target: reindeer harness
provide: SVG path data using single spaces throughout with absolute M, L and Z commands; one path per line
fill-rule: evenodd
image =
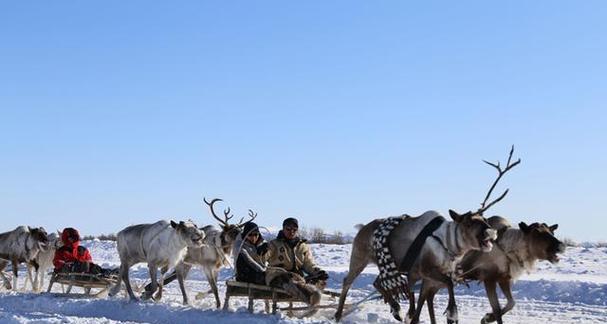
M 401 299 L 407 299 L 409 289 L 406 275 L 411 269 L 418 257 L 427 238 L 443 224 L 444 218 L 438 215 L 428 223 L 417 236 L 407 251 L 405 256 L 398 267 L 397 267 L 388 245 L 390 233 L 405 219 L 410 216 L 404 215 L 400 217 L 391 217 L 384 220 L 374 232 L 374 236 L 373 245 L 376 255 L 379 272 L 378 276 L 374 283 L 375 288 L 380 292 L 385 302 L 397 301 Z

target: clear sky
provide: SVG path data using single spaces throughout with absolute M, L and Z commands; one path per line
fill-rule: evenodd
M 448 208 L 463 211 L 477 208 L 496 173 L 481 160 L 505 160 L 511 143 L 522 163 L 503 178 L 496 194 L 509 187 L 511 193 L 489 213 L 508 217 L 512 221 L 559 223 L 559 235 L 581 241 L 607 240 L 606 190 L 607 174 L 607 1 L 425 1 L 420 5 L 397 1 L 185 1 L 160 3 L 147 1 L 13 1 L 0 5 L 0 231 L 10 230 L 20 224 L 41 225 L 51 231 L 73 225 L 86 234 L 114 233 L 130 224 L 188 218 L 206 224 L 213 221 L 201 203 L 202 196 L 224 198 L 239 216 L 254 208 L 262 225 L 279 225 L 284 217 L 296 216 L 304 226 L 353 232 L 353 226 L 375 218 L 406 213 L 414 215 L 433 209 L 447 215 Z

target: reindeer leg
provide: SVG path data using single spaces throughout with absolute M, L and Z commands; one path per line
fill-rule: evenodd
M 122 280 L 123 280 L 128 294 L 131 301 L 138 301 L 139 299 L 134 294 L 131 285 L 129 277 L 129 271 L 130 265 L 126 264 L 122 263 L 120 268 Z M 120 290 L 120 286 L 118 286 L 118 291 Z M 120 285 L 120 282 L 118 282 L 117 285 Z
M 415 324 L 419 323 L 419 318 L 425 302 L 432 289 L 430 286 L 429 280 L 423 280 L 421 285 L 418 303 L 417 302 L 417 307 L 415 311 L 415 313 L 411 320 L 410 324 Z
M 430 318 L 431 324 L 436 324 L 436 320 L 434 310 L 434 306 L 433 302 L 436 292 L 437 294 L 438 289 L 435 288 L 429 293 L 427 298 L 428 312 Z
M 216 301 L 216 306 L 218 309 L 221 308 L 221 303 L 219 297 L 217 285 L 217 273 L 215 269 L 216 268 L 207 268 L 205 267 L 204 271 Z
M 42 274 L 42 270 L 39 265 L 39 267 L 35 272 L 32 284 L 34 293 L 35 292 L 39 292 L 40 290 L 41 284 L 39 279 L 41 272 Z
M 454 289 L 454 285 L 451 279 L 449 279 L 449 283 L 447 285 L 449 296 L 449 300 L 447 310 L 447 323 L 450 324 L 457 324 L 458 322 L 458 314 L 457 305 L 455 300 Z
M 45 273 L 46 269 L 41 269 L 37 274 L 36 280 L 40 280 L 38 282 L 38 292 L 39 292 L 43 289 L 44 285 Z
M 12 289 L 12 286 L 10 281 L 5 275 L 3 271 L 6 267 L 7 266 L 9 261 L 3 260 L 0 259 L 0 277 L 2 278 L 4 285 L 5 288 L 9 290 Z
M 415 295 L 412 287 L 409 287 L 407 292 L 409 303 L 409 308 L 405 319 L 405 323 L 411 323 L 414 318 L 416 308 L 415 303 Z M 395 301 L 390 302 L 391 310 L 393 317 L 399 321 L 402 321 L 400 314 L 400 305 Z M 415 281 L 409 281 L 412 286 Z
M 497 294 L 496 287 L 496 282 L 491 280 L 485 280 L 484 284 L 489 301 L 492 308 L 492 313 L 488 313 L 481 319 L 481 323 L 487 323 L 491 322 L 496 321 L 500 324 L 502 324 L 501 315 L 501 311 Z
M 4 285 L 5 288 L 9 290 L 12 289 L 12 285 L 10 281 L 0 269 L 0 275 L 2 278 Z
M 176 267 L 176 274 L 180 289 L 182 293 L 183 301 L 184 306 L 189 304 L 189 302 L 186 290 L 184 283 L 184 280 L 188 272 L 189 272 L 190 266 L 186 266 L 183 262 Z
M 159 283 L 159 287 L 157 292 L 154 298 L 156 301 L 160 301 L 161 297 L 162 299 L 162 295 L 164 284 L 164 276 L 168 271 L 168 267 L 163 267 L 161 270 L 161 279 Z
M 447 324 L 458 324 L 458 316 L 457 305 L 455 299 L 454 288 L 454 284 L 451 278 L 434 268 L 430 268 L 427 272 L 427 278 L 443 284 L 448 288 L 449 299 L 447 309 L 445 313 L 447 314 Z
M 145 291 L 142 295 L 142 299 L 147 299 L 151 298 L 158 288 L 157 273 L 158 270 L 155 263 L 149 261 L 148 265 L 148 269 L 151 281 L 152 286 L 150 291 Z
M 359 257 L 355 257 L 353 252 L 351 259 L 347 276 L 343 279 L 342 290 L 340 296 L 337 310 L 335 314 L 335 320 L 338 321 L 342 318 L 343 310 L 348 291 L 351 287 L 354 281 L 360 274 L 365 268 L 368 265 L 368 261 Z
M 339 321 L 341 319 L 346 298 L 348 292 L 352 285 L 354 281 L 360 274 L 365 268 L 368 264 L 368 260 L 364 259 L 361 257 L 356 257 L 352 255 L 347 276 L 344 278 L 338 306 L 335 316 L 336 321 Z
M 32 284 L 32 290 L 34 290 L 34 285 L 32 277 L 31 266 L 30 264 L 26 264 L 26 278 L 25 278 L 22 290 L 25 291 L 27 290 L 28 281 L 29 282 Z
M 18 260 L 14 259 L 12 261 L 13 283 L 13 289 L 15 290 L 17 289 L 18 271 Z
M 511 290 L 511 282 L 508 278 L 499 282 L 499 285 L 502 291 L 507 299 L 507 303 L 503 309 L 502 308 L 501 314 L 502 316 L 513 308 L 515 304 L 514 298 L 513 298 Z
M 123 268 L 127 265 L 126 270 L 128 273 L 128 265 L 125 264 L 121 262 L 120 270 L 120 274 L 114 287 L 110 290 L 109 295 L 111 297 L 115 296 L 120 291 L 124 275 L 123 274 L 124 270 Z M 53 277 L 51 277 L 51 284 L 52 286 Z M 49 292 L 50 290 L 50 285 L 49 287 Z M 128 275 L 127 273 L 127 277 L 128 279 Z

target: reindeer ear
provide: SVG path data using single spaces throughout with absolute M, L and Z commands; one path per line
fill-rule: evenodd
M 524 233 L 528 233 L 530 229 L 528 225 L 524 222 L 520 222 L 519 225 L 520 230 L 524 232 Z
M 551 232 L 553 232 L 558 228 L 558 224 L 555 224 L 549 227 L 549 228 Z
M 30 226 L 29 226 L 27 226 L 29 232 L 30 231 L 31 233 L 32 229 Z
M 173 228 L 175 228 L 179 225 L 177 223 L 172 220 L 171 221 L 170 223 Z
M 450 215 L 453 220 L 457 223 L 461 222 L 463 217 L 461 215 L 454 211 L 450 209 L 449 212 Z

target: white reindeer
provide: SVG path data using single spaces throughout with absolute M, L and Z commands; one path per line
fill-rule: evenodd
M 18 276 L 18 265 L 23 262 L 33 265 L 37 269 L 38 265 L 35 259 L 40 251 L 44 251 L 47 248 L 48 240 L 46 231 L 42 227 L 36 228 L 32 228 L 28 226 L 19 226 L 14 230 L 0 234 L 0 259 L 5 260 L 0 263 L 0 276 L 3 279 L 5 288 L 10 289 L 16 289 Z M 12 263 L 13 281 L 12 285 L 2 271 L 8 264 L 8 261 Z
M 39 293 L 44 285 L 44 279 L 47 271 L 53 267 L 53 261 L 56 250 L 63 244 L 59 238 L 61 234 L 60 232 L 56 233 L 52 233 L 48 235 L 48 249 L 39 252 L 35 260 L 38 265 L 38 269 L 35 269 L 34 265 L 27 263 L 27 276 L 22 290 L 27 290 L 27 283 L 30 282 L 32 286 L 32 290 Z M 34 271 L 32 275 L 32 270 Z
M 115 295 L 121 290 L 121 281 L 124 281 L 128 293 L 131 300 L 139 300 L 134 294 L 129 279 L 129 267 L 141 262 L 147 262 L 153 289 L 142 294 L 144 299 L 150 298 L 154 292 L 158 289 L 154 299 L 158 300 L 162 297 L 163 283 L 158 284 L 157 277 L 157 271 L 160 266 L 162 276 L 170 269 L 174 268 L 183 261 L 188 247 L 202 247 L 205 233 L 198 229 L 195 224 L 190 221 L 177 223 L 173 221 L 169 222 L 163 220 L 152 224 L 143 224 L 130 226 L 117 233 L 117 247 L 121 261 L 120 276 L 117 283 L 110 292 L 110 297 Z M 185 290 L 183 286 L 183 277 L 178 275 L 178 278 L 183 295 L 185 296 Z M 184 303 L 188 302 L 184 296 Z
M 243 224 L 243 218 L 236 224 L 229 224 L 229 220 L 234 216 L 230 216 L 230 208 L 224 210 L 224 220 L 218 217 L 213 208 L 214 204 L 223 200 L 217 198 L 209 202 L 204 198 L 204 202 L 209 206 L 212 216 L 219 222 L 220 230 L 211 225 L 205 226 L 202 229 L 206 235 L 203 247 L 188 248 L 184 262 L 176 267 L 176 271 L 172 273 L 164 280 L 163 284 L 165 285 L 177 279 L 178 271 L 185 279 L 193 266 L 200 267 L 204 273 L 214 295 L 216 302 L 216 307 L 220 309 L 221 305 L 217 285 L 217 278 L 218 272 L 222 267 L 230 265 L 230 256 L 234 243 L 241 233 L 241 228 Z M 258 215 L 249 209 L 250 222 Z M 146 291 L 150 291 L 153 285 L 149 284 L 145 288 Z M 184 292 L 184 300 L 187 300 L 187 294 Z

